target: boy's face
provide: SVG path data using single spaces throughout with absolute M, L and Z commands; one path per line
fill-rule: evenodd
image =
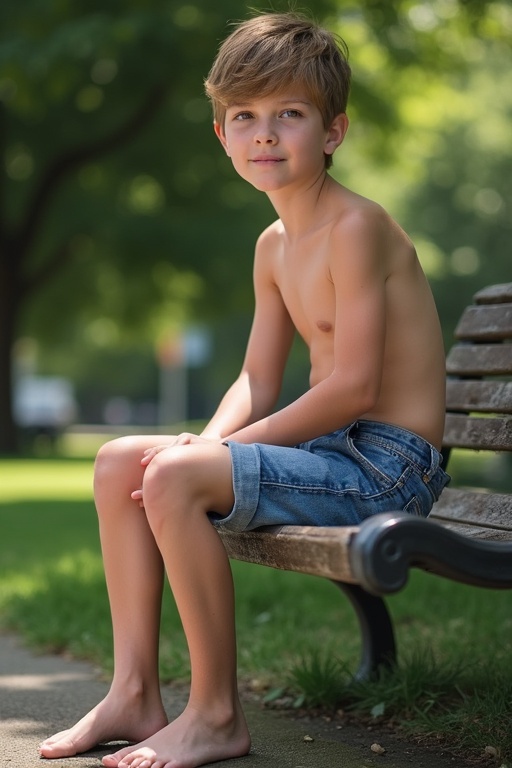
M 248 181 L 257 189 L 270 193 L 288 186 L 309 182 L 325 171 L 325 154 L 332 154 L 343 140 L 348 124 L 346 115 L 338 115 L 329 128 L 325 128 L 320 111 L 300 88 L 292 86 L 286 91 L 242 104 L 231 105 L 227 108 L 224 125 L 214 124 L 216 133 L 239 175 Z

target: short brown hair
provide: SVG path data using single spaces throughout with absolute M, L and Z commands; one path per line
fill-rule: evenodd
M 262 14 L 240 23 L 221 45 L 205 84 L 206 93 L 212 103 L 215 121 L 223 125 L 226 109 L 230 104 L 241 103 L 282 91 L 293 83 L 300 83 L 321 113 L 325 127 L 329 128 L 335 116 L 345 112 L 350 88 L 351 71 L 348 62 L 348 50 L 344 41 L 321 27 L 304 15 L 290 12 Z

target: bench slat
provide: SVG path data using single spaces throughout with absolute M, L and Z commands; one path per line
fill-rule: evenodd
M 474 299 L 477 304 L 493 304 L 507 302 L 512 302 L 512 283 L 507 283 L 505 284 L 500 284 L 486 287 L 477 292 L 474 296 Z
M 470 306 L 464 312 L 455 330 L 455 337 L 461 340 L 466 339 L 479 341 L 502 340 L 512 338 L 512 304 L 508 303 L 503 304 Z
M 443 492 L 438 502 L 435 503 L 429 518 L 437 522 L 451 521 L 455 524 L 486 527 L 496 531 L 496 536 L 501 532 L 509 533 L 512 538 L 512 496 L 507 494 L 488 493 L 480 491 L 446 488 Z
M 449 448 L 454 447 L 496 451 L 502 450 L 507 451 L 512 451 L 512 418 L 506 416 L 502 418 L 476 418 L 460 414 L 447 413 L 446 418 L 443 445 Z
M 445 365 L 448 375 L 473 376 L 498 375 L 509 374 L 512 370 L 512 344 L 477 345 L 465 344 L 459 344 L 451 348 Z
M 512 542 L 512 532 L 508 531 L 501 531 L 483 526 L 465 525 L 456 521 L 446 521 L 436 519 L 436 522 L 440 524 L 445 528 L 459 535 L 465 536 L 471 539 L 476 539 L 499 542 Z
M 349 546 L 353 535 L 359 529 L 354 527 L 338 527 L 282 526 L 267 530 L 250 531 L 239 534 L 220 529 L 219 531 L 228 555 L 235 559 L 281 569 L 294 571 L 350 583 L 355 583 L 348 555 Z
M 446 388 L 447 404 L 447 409 L 452 410 L 471 412 L 497 413 L 512 414 L 512 382 L 498 381 L 469 381 L 448 379 Z

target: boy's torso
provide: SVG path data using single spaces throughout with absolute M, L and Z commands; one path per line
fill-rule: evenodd
M 441 443 L 444 420 L 445 358 L 439 322 L 431 292 L 410 241 L 403 231 L 376 205 L 337 186 L 332 196 L 333 215 L 330 221 L 290 246 L 280 224 L 276 223 L 271 257 L 274 263 L 274 278 L 293 323 L 309 348 L 311 365 L 310 384 L 314 386 L 332 373 L 335 361 L 335 333 L 351 333 L 351 328 L 336 329 L 336 292 L 332 274 L 332 259 L 341 260 L 341 269 L 348 255 L 340 244 L 339 232 L 343 232 L 342 214 L 337 216 L 336 207 L 360 207 L 364 215 L 379 216 L 384 222 L 384 244 L 377 257 L 384 262 L 381 269 L 384 304 L 385 340 L 380 393 L 375 407 L 360 418 L 393 423 L 417 433 L 436 446 Z M 338 228 L 336 253 L 332 253 L 333 226 Z

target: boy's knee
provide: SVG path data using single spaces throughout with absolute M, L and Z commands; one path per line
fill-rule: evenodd
M 128 462 L 133 456 L 138 456 L 138 462 L 142 457 L 142 451 L 137 449 L 137 437 L 121 437 L 110 441 L 101 446 L 96 456 L 94 470 L 95 484 L 106 478 L 112 481 L 113 473 L 120 473 L 122 476 L 126 471 Z
M 103 444 L 98 451 L 95 460 L 95 472 L 101 471 L 105 465 L 109 464 L 119 452 L 119 448 L 115 445 L 118 443 L 118 439 Z
M 147 467 L 145 471 L 144 480 L 144 491 L 153 494 L 165 494 L 169 492 L 172 487 L 172 493 L 178 493 L 180 485 L 185 484 L 191 468 L 191 462 L 182 449 L 174 448 L 156 454 Z
M 195 498 L 198 496 L 199 484 L 198 461 L 193 451 L 187 450 L 188 446 L 181 449 L 175 448 L 161 452 L 152 459 L 145 472 L 143 486 L 144 502 L 147 514 L 151 516 L 168 515 L 173 509 L 173 514 L 178 514 L 181 509 L 189 514 Z
M 127 438 L 122 437 L 114 439 L 103 444 L 99 449 L 96 456 L 96 463 L 101 463 L 109 459 L 115 455 L 120 452 L 123 443 Z

